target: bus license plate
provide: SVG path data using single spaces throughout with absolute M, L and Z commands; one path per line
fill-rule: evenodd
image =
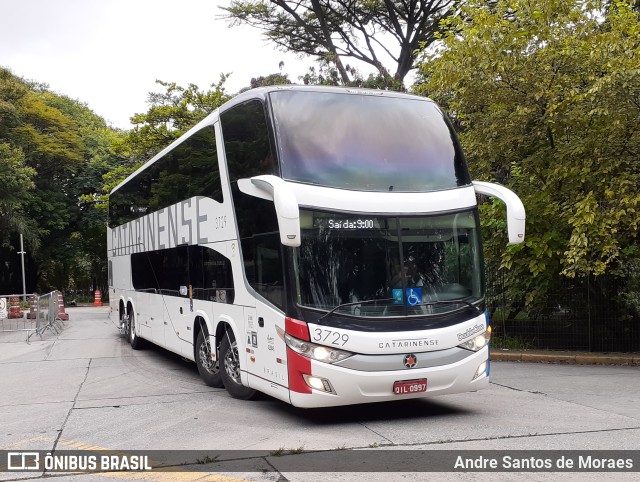
M 398 381 L 394 382 L 393 387 L 393 391 L 395 395 L 415 394 L 416 393 L 425 392 L 427 389 L 427 379 L 417 379 L 419 380 Z

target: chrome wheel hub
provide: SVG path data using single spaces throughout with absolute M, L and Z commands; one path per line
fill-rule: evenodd
M 234 380 L 236 383 L 240 384 L 240 365 L 238 359 L 237 342 L 234 340 L 231 345 L 230 349 L 226 352 L 225 357 L 225 369 L 230 378 Z
M 199 361 L 202 367 L 208 372 L 212 374 L 216 374 L 219 369 L 218 363 L 213 361 L 211 355 L 211 351 L 209 342 L 205 340 L 201 344 L 199 348 Z

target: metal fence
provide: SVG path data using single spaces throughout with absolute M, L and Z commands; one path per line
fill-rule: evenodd
M 640 318 L 637 304 L 627 302 L 624 297 L 625 286 L 620 280 L 612 277 L 590 277 L 578 280 L 563 279 L 535 308 L 527 307 L 522 298 L 527 294 L 515 294 L 510 290 L 502 273 L 498 270 L 487 273 L 487 305 L 493 330 L 492 343 L 495 347 L 519 349 L 541 349 L 601 352 L 640 352 Z
M 19 313 L 14 309 L 13 300 L 16 296 L 22 299 L 23 295 L 0 295 L 0 332 L 24 332 L 26 341 L 29 342 L 31 336 L 37 334 L 42 338 L 43 334 L 48 331 L 58 334 L 64 326 L 64 322 L 59 317 L 59 291 L 54 291 L 43 295 L 28 295 L 30 305 L 28 310 L 29 314 L 25 315 L 25 310 L 23 306 L 19 306 Z
M 42 334 L 48 330 L 58 334 L 64 326 L 64 323 L 58 316 L 60 312 L 59 307 L 59 291 L 54 291 L 38 297 L 36 309 L 37 328 L 35 332 L 29 335 L 37 334 L 42 338 Z
M 24 316 L 21 303 L 26 298 L 30 299 L 32 295 L 18 294 L 8 294 L 6 295 L 0 294 L 0 332 L 24 332 L 27 340 L 30 333 L 36 330 L 36 319 L 30 319 Z M 13 310 L 16 308 L 17 312 Z

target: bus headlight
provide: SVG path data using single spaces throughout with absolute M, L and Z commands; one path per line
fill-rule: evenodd
M 477 335 L 473 338 L 457 346 L 473 351 L 478 351 L 488 345 L 491 337 L 491 327 L 489 326 L 486 331 Z
M 319 361 L 332 364 L 345 359 L 353 355 L 353 353 L 346 351 L 330 347 L 319 345 L 306 341 L 301 340 L 292 336 L 287 333 L 284 333 L 284 339 L 287 346 L 300 355 Z

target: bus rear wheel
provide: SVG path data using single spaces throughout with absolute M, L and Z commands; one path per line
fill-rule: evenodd
M 223 384 L 220 371 L 219 361 L 214 361 L 211 355 L 212 351 L 209 337 L 201 330 L 198 335 L 196 343 L 197 348 L 196 357 L 196 362 L 200 376 L 206 385 L 216 388 L 221 388 Z
M 129 337 L 130 323 L 128 315 L 124 312 L 124 308 L 120 312 L 119 328 L 122 335 L 123 334 L 127 341 Z
M 135 328 L 135 316 L 132 312 L 129 316 L 129 341 L 132 348 L 136 350 L 142 348 L 142 339 L 137 336 Z
M 234 398 L 244 400 L 248 400 L 255 395 L 255 390 L 242 385 L 240 375 L 240 360 L 236 341 L 232 332 L 228 331 L 223 337 L 220 347 L 220 372 L 223 383 L 229 394 Z

